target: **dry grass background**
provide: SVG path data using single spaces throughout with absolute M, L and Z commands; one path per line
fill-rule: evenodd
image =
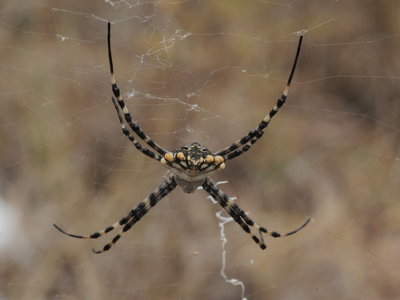
M 203 191 L 188 195 L 177 189 L 162 201 L 109 252 L 98 256 L 91 253 L 91 246 L 101 247 L 110 237 L 94 242 L 70 239 L 53 230 L 52 223 L 58 223 L 71 232 L 90 233 L 112 223 L 156 188 L 165 174 L 163 167 L 138 153 L 122 135 L 112 105 L 106 54 L 106 20 L 114 21 L 113 36 L 114 57 L 119 84 L 126 96 L 135 91 L 139 94 L 128 99 L 130 110 L 146 131 L 163 145 L 171 149 L 196 140 L 216 151 L 235 140 L 258 123 L 282 92 L 294 54 L 297 39 L 293 32 L 309 28 L 287 105 L 274 120 L 263 138 L 245 155 L 228 163 L 227 168 L 214 178 L 230 182 L 222 186 L 256 220 L 268 228 L 284 231 L 295 228 L 309 216 L 316 220 L 303 231 L 287 239 L 268 240 L 268 250 L 262 252 L 235 223 L 226 224 L 227 246 L 227 275 L 244 281 L 247 299 L 398 299 L 400 295 L 400 188 L 400 103 L 399 99 L 400 49 L 400 2 L 371 0 L 335 1 L 145 1 L 117 2 L 115 7 L 101 1 L 19 1 L 3 1 L 0 22 L 0 99 L 0 194 L 1 198 L 0 299 L 240 299 L 240 289 L 226 283 L 220 275 L 221 251 L 218 222 L 214 214 L 219 208 L 211 204 Z

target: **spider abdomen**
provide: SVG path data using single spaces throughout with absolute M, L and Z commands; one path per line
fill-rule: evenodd
M 184 146 L 173 152 L 167 152 L 161 160 L 161 162 L 175 175 L 177 184 L 182 187 L 185 192 L 190 193 L 203 184 L 204 180 L 214 172 L 219 169 L 225 169 L 224 157 L 212 154 L 207 148 L 195 142 Z

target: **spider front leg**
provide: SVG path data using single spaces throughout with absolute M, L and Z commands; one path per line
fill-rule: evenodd
M 131 133 L 125 124 L 120 110 L 118 106 L 114 97 L 112 97 L 112 101 L 117 113 L 122 131 L 124 135 L 128 137 L 128 138 L 132 143 L 135 147 L 138 150 L 149 157 L 155 159 L 159 161 L 163 158 L 162 157 L 156 153 L 153 152 L 148 149 L 143 147 L 135 138 L 135 137 L 131 135 Z
M 269 231 L 264 227 L 256 223 L 246 215 L 246 213 L 232 200 L 223 192 L 219 189 L 217 185 L 208 177 L 203 184 L 203 189 L 209 193 L 227 212 L 242 228 L 246 233 L 250 234 L 253 240 L 258 244 L 261 249 L 266 249 L 266 244 L 263 237 L 263 233 L 275 238 L 288 236 L 296 233 L 305 227 L 310 221 L 308 218 L 305 223 L 298 228 L 290 232 L 284 234 L 274 231 Z M 254 235 L 250 228 L 254 228 L 258 231 L 258 236 Z
M 136 135 L 162 156 L 164 156 L 168 151 L 158 144 L 147 135 L 141 128 L 137 122 L 133 120 L 131 115 L 126 105 L 122 96 L 119 88 L 116 82 L 116 77 L 115 79 L 111 47 L 111 24 L 112 23 L 108 22 L 108 32 L 107 36 L 108 54 L 111 78 L 112 91 L 117 101 L 126 122 Z M 148 155 L 146 152 L 141 150 L 135 145 L 135 147 L 143 153 Z M 120 114 L 118 108 L 117 110 L 120 117 Z M 116 102 L 113 100 L 114 106 Z M 150 153 L 152 152 L 146 149 Z M 120 122 L 121 124 L 121 117 Z
M 152 193 L 141 202 L 134 208 L 130 211 L 128 215 L 112 225 L 105 228 L 92 234 L 88 235 L 81 235 L 71 234 L 66 232 L 56 224 L 53 224 L 56 229 L 62 233 L 71 237 L 85 239 L 96 239 L 117 228 L 123 227 L 121 231 L 113 238 L 111 242 L 105 245 L 102 250 L 93 250 L 94 253 L 98 254 L 109 250 L 121 237 L 128 230 L 145 215 L 148 211 L 177 186 L 177 185 L 173 176 L 170 176 Z
M 290 74 L 288 79 L 287 84 L 281 96 L 277 101 L 276 105 L 272 109 L 264 118 L 259 124 L 257 128 L 251 130 L 243 137 L 234 143 L 227 147 L 215 153 L 215 155 L 223 156 L 225 160 L 229 160 L 234 158 L 244 153 L 249 150 L 252 145 L 263 136 L 265 130 L 273 117 L 284 104 L 288 95 L 290 85 L 296 68 L 298 59 L 300 54 L 303 37 L 301 34 L 299 40 L 295 57 Z

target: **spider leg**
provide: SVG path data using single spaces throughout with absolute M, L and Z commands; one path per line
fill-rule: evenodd
M 255 142 L 262 137 L 266 128 L 270 122 L 273 117 L 284 104 L 288 95 L 290 85 L 295 71 L 301 48 L 303 38 L 302 34 L 299 39 L 296 53 L 293 65 L 288 79 L 287 84 L 281 96 L 277 101 L 276 105 L 272 109 L 264 118 L 259 124 L 257 128 L 251 130 L 243 137 L 234 143 L 227 147 L 215 153 L 215 155 L 219 155 L 223 156 L 225 160 L 229 160 L 234 158 L 248 151 Z
M 114 97 L 112 97 L 112 101 L 117 112 L 121 128 L 124 135 L 128 137 L 128 138 L 132 143 L 135 147 L 138 150 L 151 158 L 155 159 L 159 161 L 163 158 L 159 155 L 145 148 L 136 140 L 134 136 L 133 137 L 125 124 L 120 110 L 118 106 Z
M 253 240 L 258 244 L 261 249 L 266 249 L 266 245 L 260 231 L 259 237 L 255 236 L 252 232 L 250 228 L 254 226 L 261 228 L 262 227 L 255 223 L 232 201 L 227 195 L 221 191 L 218 187 L 211 179 L 207 178 L 203 184 L 203 189 L 211 195 L 226 211 L 234 220 L 234 221 L 238 223 L 246 233 L 250 234 Z
M 52 224 L 57 230 L 66 235 L 74 238 L 87 239 L 96 239 L 100 237 L 117 228 L 121 227 L 127 223 L 131 218 L 130 213 L 129 215 L 123 218 L 111 225 L 101 230 L 96 232 L 89 235 L 80 235 L 68 233 L 56 224 Z
M 310 221 L 308 218 L 305 223 L 298 228 L 290 232 L 284 234 L 274 231 L 269 231 L 264 227 L 255 222 L 250 218 L 246 214 L 240 207 L 223 192 L 219 188 L 209 177 L 204 181 L 203 186 L 204 190 L 208 192 L 227 212 L 242 228 L 246 232 L 251 235 L 252 239 L 258 244 L 261 249 L 266 249 L 266 245 L 263 237 L 263 233 L 275 238 L 288 236 L 294 234 L 304 228 Z M 258 236 L 254 235 L 250 228 L 255 228 L 258 232 Z
M 152 148 L 162 156 L 164 156 L 168 151 L 159 145 L 154 141 L 146 134 L 144 132 L 136 121 L 133 121 L 132 117 L 121 95 L 119 87 L 117 86 L 116 79 L 114 73 L 113 63 L 111 49 L 111 24 L 112 23 L 108 22 L 108 33 L 107 37 L 108 47 L 108 53 L 110 69 L 111 77 L 112 90 L 114 95 L 123 114 L 125 120 L 129 126 L 138 136 L 140 138 L 145 142 Z
M 168 177 L 159 187 L 137 206 L 130 212 L 131 218 L 124 226 L 116 236 L 100 250 L 91 249 L 94 253 L 99 254 L 109 250 L 122 236 L 125 233 L 136 223 L 155 205 L 163 198 L 173 190 L 174 190 L 177 185 L 173 176 Z
M 162 183 L 158 188 L 135 207 L 130 211 L 128 215 L 117 222 L 101 230 L 96 232 L 89 235 L 79 235 L 68 233 L 57 225 L 53 223 L 54 227 L 62 233 L 71 237 L 85 239 L 96 239 L 117 228 L 124 227 L 121 231 L 117 236 L 113 238 L 112 242 L 108 244 L 104 247 L 102 251 L 96 251 L 96 253 L 100 253 L 108 250 L 120 237 L 122 233 L 130 229 L 134 223 L 138 222 L 150 209 L 152 207 L 160 200 L 176 187 L 175 177 L 171 176 Z

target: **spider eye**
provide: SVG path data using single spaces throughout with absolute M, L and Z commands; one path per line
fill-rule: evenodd
M 225 163 L 223 163 L 219 165 L 220 170 L 221 169 L 224 169 L 225 167 Z

